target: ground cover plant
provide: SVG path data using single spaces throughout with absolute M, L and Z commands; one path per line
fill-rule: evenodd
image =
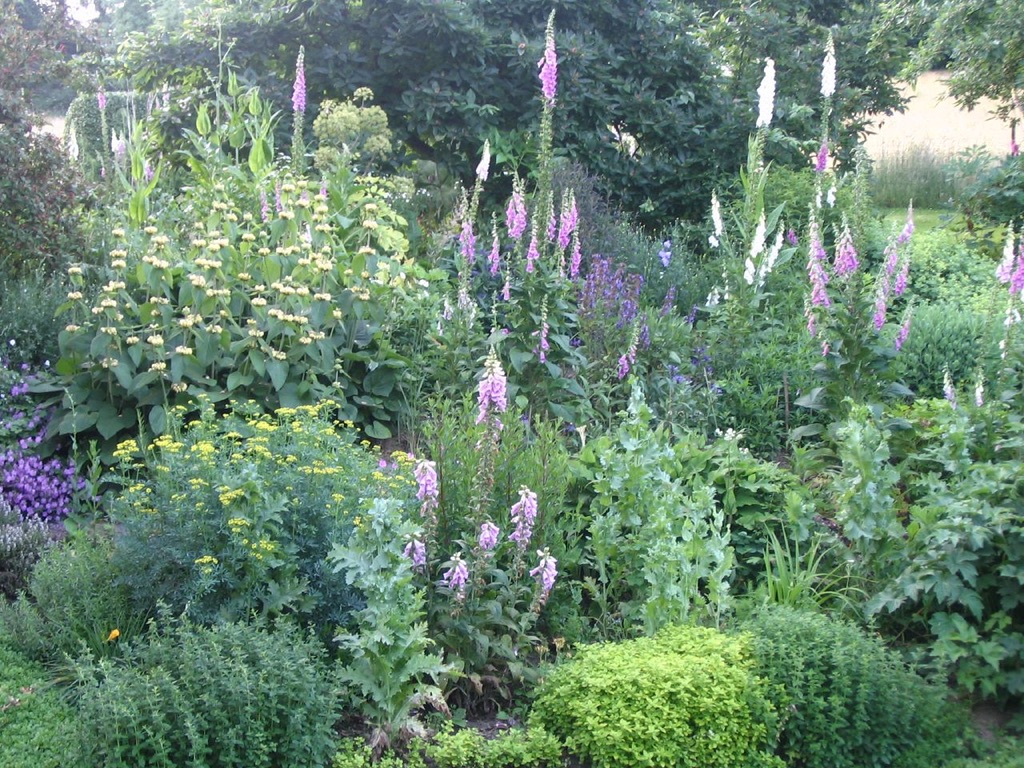
M 850 106 L 885 95 L 898 37 L 875 38 L 876 67 L 857 45 L 871 29 L 857 11 L 824 5 L 795 20 L 785 4 L 684 11 L 667 2 L 622 34 L 623 7 L 505 9 L 481 3 L 454 6 L 342 4 L 353 37 L 375 28 L 381 36 L 337 54 L 301 33 L 318 20 L 332 29 L 334 9 L 312 8 L 290 28 L 281 8 L 183 6 L 165 16 L 111 10 L 121 28 L 173 29 L 163 41 L 128 40 L 117 66 L 139 65 L 139 78 L 120 83 L 101 67 L 71 109 L 65 140 L 70 172 L 94 185 L 96 205 L 81 214 L 83 243 L 54 258 L 41 241 L 18 256 L 31 268 L 4 283 L 0 311 L 6 353 L 0 378 L 0 724 L 12 726 L 14 763 L 41 739 L 80 765 L 519 766 L 937 766 L 984 755 L 968 726 L 971 705 L 1014 707 L 1022 697 L 1020 563 L 1023 247 L 1018 223 L 994 219 L 998 248 L 952 229 L 922 233 L 909 199 L 896 221 L 873 200 L 869 163 L 851 143 Z M 628 63 L 648 51 L 648 67 L 699 58 L 710 72 L 689 95 L 645 84 L 637 115 L 717 116 L 724 162 L 667 191 L 655 170 L 705 162 L 664 155 L 662 131 L 602 111 L 633 85 Z M 511 48 L 461 60 L 458 99 L 449 77 L 403 89 L 385 71 L 411 56 L 387 18 L 420 18 L 430 45 L 422 72 L 439 72 L 444 44 L 491 40 L 496 19 L 513 33 Z M 373 85 L 335 94 L 325 85 L 344 59 L 371 71 Z M 688 38 L 664 36 L 678 20 L 703 25 Z M 176 51 L 194 43 L 195 61 L 175 70 Z M 752 41 L 759 23 L 779 38 Z M 584 113 L 604 139 L 580 129 Z M 1013 191 L 1011 173 L 991 189 Z

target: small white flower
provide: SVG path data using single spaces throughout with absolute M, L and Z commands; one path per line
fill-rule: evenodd
M 486 181 L 488 177 L 491 158 L 489 140 L 485 140 L 482 158 L 476 169 L 476 177 L 482 182 Z

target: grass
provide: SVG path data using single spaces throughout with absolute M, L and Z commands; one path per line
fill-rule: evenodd
M 926 145 L 912 145 L 897 152 L 884 154 L 874 162 L 872 176 L 871 191 L 876 204 L 885 208 L 905 205 L 907 200 L 913 200 L 916 206 L 924 208 L 948 208 L 958 192 L 947 171 L 949 157 L 937 154 Z

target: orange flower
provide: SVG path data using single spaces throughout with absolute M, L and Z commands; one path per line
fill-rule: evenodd
M 109 634 L 107 638 L 107 642 L 112 642 L 118 639 L 121 633 L 119 629 L 115 628 Z

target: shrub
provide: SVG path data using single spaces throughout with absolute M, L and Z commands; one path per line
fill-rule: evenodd
M 958 235 L 947 230 L 938 229 L 915 233 L 912 250 L 913 270 L 908 294 L 919 301 L 944 304 L 962 310 L 989 311 L 995 306 L 1001 311 L 1003 298 L 995 273 L 996 266 L 988 257 L 964 243 Z
M 689 768 L 742 768 L 748 766 L 782 766 L 782 761 L 770 754 L 776 737 L 777 715 L 764 680 L 755 674 L 749 639 L 729 636 L 709 628 L 668 627 L 655 636 L 621 643 L 582 647 L 576 657 L 556 668 L 539 688 L 530 721 L 565 741 L 568 751 L 600 768 L 659 766 Z
M 49 541 L 49 532 L 46 524 L 37 519 L 23 520 L 0 496 L 0 597 L 14 599 L 18 593 L 26 587 L 33 567 L 42 554 Z
M 318 768 L 327 764 L 334 753 L 333 726 L 340 713 L 332 682 L 325 670 L 323 646 L 290 624 L 275 625 L 272 631 L 244 624 L 225 624 L 207 628 L 182 620 L 161 619 L 138 641 L 124 648 L 125 663 L 99 662 L 82 669 L 81 717 L 79 765 L 112 768 L 145 765 L 154 768 L 165 766 L 264 768 L 283 766 Z
M 245 414 L 246 406 L 221 418 L 207 403 L 199 420 L 181 428 L 173 418 L 169 431 L 141 453 L 137 443 L 127 440 L 117 451 L 124 491 L 113 503 L 111 513 L 119 528 L 115 558 L 119 575 L 139 606 L 151 611 L 159 601 L 203 624 L 221 619 L 244 620 L 253 612 L 270 617 L 290 612 L 326 634 L 347 623 L 360 597 L 325 562 L 332 545 L 347 539 L 365 498 L 411 495 L 414 485 L 405 462 L 387 461 L 359 445 L 352 427 L 339 430 L 324 414 L 328 408 L 311 406 L 278 410 L 274 416 Z
M 127 592 L 117 584 L 116 572 L 111 562 L 113 546 L 108 535 L 98 531 L 78 535 L 61 545 L 48 548 L 35 566 L 26 591 L 15 603 L 0 606 L 0 624 L 6 632 L 12 645 L 30 657 L 40 661 L 61 662 L 68 656 L 77 656 L 85 649 L 95 657 L 116 653 L 117 645 L 108 640 L 112 630 L 117 629 L 122 638 L 129 639 L 143 628 L 144 617 L 132 611 Z
M 956 385 L 974 384 L 980 369 L 988 381 L 996 380 L 999 363 L 999 339 L 1002 330 L 998 321 L 967 306 L 942 303 L 918 306 L 914 309 L 911 331 L 894 364 L 898 376 L 918 398 L 943 398 L 944 371 L 948 368 L 951 379 Z
M 76 720 L 74 711 L 62 698 L 59 692 L 48 685 L 46 672 L 40 665 L 33 663 L 7 646 L 4 639 L 0 638 L 0 754 L 0 764 L 7 768 L 60 768 L 67 765 L 67 758 L 75 743 Z
M 868 768 L 894 765 L 926 768 L 941 763 L 957 745 L 964 723 L 955 721 L 955 713 L 945 707 L 943 688 L 928 684 L 904 666 L 895 653 L 886 649 L 879 638 L 869 637 L 853 625 L 788 607 L 771 607 L 739 626 L 750 640 L 757 672 L 772 684 L 765 688 L 777 711 L 785 714 L 776 752 L 787 764 L 813 768 Z
M 58 333 L 63 326 L 56 317 L 58 307 L 64 301 L 67 290 L 66 281 L 62 274 L 48 274 L 44 269 L 35 269 L 20 277 L 0 277 L 0 340 L 4 345 L 4 355 L 10 364 L 27 364 L 33 369 L 43 367 L 58 359 L 59 352 L 57 342 Z

